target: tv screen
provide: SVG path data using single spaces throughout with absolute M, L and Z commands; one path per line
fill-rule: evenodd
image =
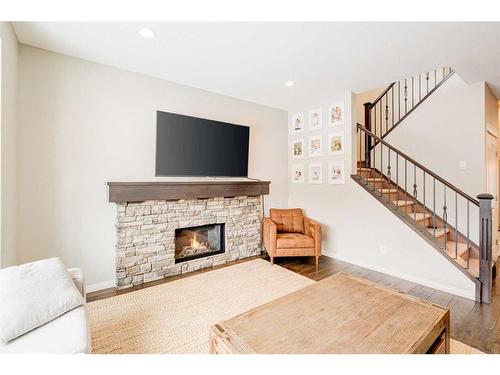
M 165 112 L 157 111 L 156 166 L 156 176 L 213 176 L 236 177 L 247 177 L 248 171 L 248 161 L 249 127 Z

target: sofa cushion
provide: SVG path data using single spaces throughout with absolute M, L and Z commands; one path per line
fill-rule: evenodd
M 315 245 L 313 238 L 300 233 L 277 233 L 277 248 L 313 248 Z
M 84 300 L 60 259 L 56 258 L 52 258 L 3 269 L 0 272 L 0 341 L 5 343 L 42 325 L 83 304 Z
M 83 354 L 91 352 L 90 331 L 88 325 L 88 320 L 85 305 L 82 305 L 39 327 L 21 336 L 6 343 L 0 343 L 0 353 L 4 354 L 9 353 L 38 354 Z
M 270 217 L 273 222 L 276 223 L 278 232 L 291 233 L 304 233 L 304 217 L 301 209 L 299 207 L 294 209 L 270 209 Z

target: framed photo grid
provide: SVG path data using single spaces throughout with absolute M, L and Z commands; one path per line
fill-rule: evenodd
M 307 180 L 308 184 L 323 184 L 336 185 L 345 183 L 345 159 L 331 159 L 345 154 L 345 132 L 343 127 L 345 123 L 344 102 L 340 101 L 331 104 L 326 110 L 326 120 L 324 116 L 324 107 L 320 107 L 303 112 L 299 112 L 291 115 L 291 158 L 293 162 L 291 168 L 291 183 L 296 184 L 304 184 Z M 323 121 L 328 125 L 323 131 Z M 323 160 L 326 156 L 329 160 Z

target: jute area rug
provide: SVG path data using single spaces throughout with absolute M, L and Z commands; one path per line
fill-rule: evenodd
M 209 353 L 209 327 L 213 325 L 314 283 L 314 281 L 298 274 L 278 266 L 272 266 L 265 260 L 258 259 L 222 268 L 125 294 L 93 302 L 87 304 L 92 338 L 92 352 L 97 354 L 184 353 Z M 451 351 L 458 354 L 481 352 L 457 341 L 452 340 Z

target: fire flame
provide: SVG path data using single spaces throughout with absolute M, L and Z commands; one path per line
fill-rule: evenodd
M 208 248 L 208 244 L 205 242 L 199 242 L 197 239 L 197 234 L 195 233 L 193 237 L 193 238 L 190 239 L 190 247 L 196 249 L 204 248 Z

